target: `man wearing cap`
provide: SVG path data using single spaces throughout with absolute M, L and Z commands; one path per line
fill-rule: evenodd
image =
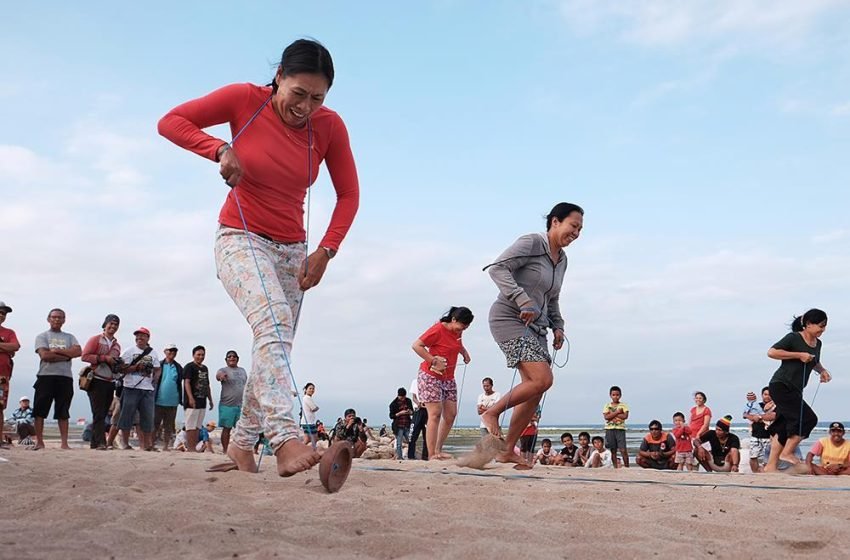
M 169 451 L 173 443 L 176 427 L 175 422 L 178 406 L 182 404 L 183 366 L 175 360 L 178 350 L 176 344 L 167 344 L 164 350 L 164 359 L 161 365 L 161 376 L 155 390 L 155 403 L 154 424 L 155 438 L 163 442 L 164 450 Z
M 36 440 L 35 450 L 44 449 L 43 430 L 44 421 L 53 405 L 55 418 L 58 422 L 62 449 L 68 450 L 68 431 L 71 403 L 74 391 L 71 360 L 81 356 L 82 349 L 74 335 L 61 331 L 67 317 L 62 309 L 54 308 L 49 313 L 47 319 L 51 329 L 38 335 L 35 341 L 35 351 L 39 354 L 40 364 L 36 382 L 33 409 L 35 418 Z
M 660 421 L 653 420 L 648 424 L 649 432 L 641 443 L 638 454 L 637 461 L 638 465 L 644 468 L 650 468 L 660 470 L 671 469 L 676 470 L 675 455 L 675 439 L 671 434 L 664 432 Z
M 19 401 L 19 408 L 13 412 L 10 421 L 14 423 L 17 434 L 19 439 L 19 443 L 23 445 L 33 445 L 31 437 L 35 435 L 34 418 L 32 410 L 30 406 L 30 399 L 26 396 L 22 396 Z
M 20 344 L 14 331 L 2 326 L 8 314 L 12 312 L 13 309 L 0 300 L 0 419 L 2 419 L 7 404 L 13 367 L 13 358 L 15 354 L 20 348 Z M 6 446 L 5 436 L 3 433 L 3 425 L 0 421 L 0 446 Z
M 845 428 L 841 422 L 832 422 L 829 427 L 829 436 L 822 438 L 814 444 L 806 459 L 806 465 L 810 474 L 817 475 L 850 475 L 850 440 L 844 440 Z M 819 464 L 814 464 L 814 457 L 819 457 Z
M 701 465 L 709 472 L 738 472 L 740 460 L 740 441 L 737 435 L 730 433 L 732 415 L 726 415 L 717 421 L 715 430 L 706 432 L 697 440 L 700 444 L 708 442 L 711 449 L 710 453 L 699 445 L 695 446 L 695 456 Z
M 121 407 L 118 425 L 122 440 L 122 449 L 132 449 L 129 443 L 129 435 L 137 411 L 139 415 L 140 445 L 146 451 L 154 451 L 154 401 L 155 385 L 159 379 L 161 371 L 159 354 L 149 345 L 150 332 L 146 327 L 141 327 L 134 332 L 135 346 L 127 350 L 122 357 L 124 365 L 121 370 L 124 374 Z
M 114 397 L 113 367 L 121 354 L 121 348 L 115 336 L 120 324 L 120 318 L 114 314 L 108 314 L 102 324 L 102 333 L 92 336 L 82 349 L 82 361 L 90 363 L 93 375 L 88 391 L 92 416 L 92 435 L 90 445 L 92 449 L 106 450 L 105 420 Z

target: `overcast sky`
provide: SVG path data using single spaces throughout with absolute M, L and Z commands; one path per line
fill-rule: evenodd
M 850 379 L 850 167 L 850 7 L 847 2 L 816 0 L 649 2 L 444 2 L 424 4 L 327 2 L 320 5 L 198 2 L 119 5 L 105 2 L 16 4 L 6 9 L 0 45 L 0 189 L 2 193 L 0 297 L 15 309 L 5 323 L 21 338 L 10 403 L 31 392 L 38 364 L 32 345 L 53 306 L 67 310 L 66 330 L 82 341 L 98 332 L 105 313 L 121 315 L 120 342 L 128 348 L 135 326 L 149 326 L 156 350 L 174 341 L 184 362 L 195 344 L 205 344 L 210 368 L 222 367 L 226 350 L 235 348 L 250 368 L 250 330 L 214 276 L 213 233 L 226 190 L 215 165 L 158 137 L 155 124 L 171 107 L 232 82 L 268 83 L 284 46 L 303 35 L 321 39 L 334 55 L 337 77 L 326 103 L 346 120 L 361 179 L 361 211 L 320 286 L 307 293 L 293 358 L 296 381 L 316 383 L 320 418 L 330 423 L 350 405 L 374 425 L 388 421 L 386 407 L 398 387 L 410 385 L 419 363 L 409 345 L 451 305 L 468 305 L 477 317 L 463 337 L 472 357 L 463 386 L 460 423 L 476 423 L 474 402 L 483 376 L 494 377 L 497 390 L 507 391 L 512 377 L 485 323 L 496 289 L 482 269 L 521 234 L 544 229 L 542 216 L 558 201 L 576 202 L 586 209 L 584 235 L 568 249 L 570 264 L 560 301 L 573 351 L 546 401 L 543 424 L 599 423 L 610 384 L 621 385 L 635 424 L 689 409 L 695 389 L 705 391 L 715 416 L 730 413 L 739 419 L 746 392 L 765 386 L 779 363 L 765 357 L 768 347 L 783 336 L 793 315 L 818 306 L 830 315 L 822 359 L 836 379 L 820 389 L 814 407 L 823 421 L 845 418 Z M 324 167 L 311 198 L 311 239 L 321 238 L 335 199 Z M 90 417 L 88 400 L 78 391 L 71 416 Z

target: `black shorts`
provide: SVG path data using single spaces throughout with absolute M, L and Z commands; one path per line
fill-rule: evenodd
M 70 416 L 70 407 L 74 392 L 74 380 L 70 377 L 49 375 L 38 377 L 34 385 L 35 393 L 33 401 L 33 415 L 37 418 L 47 418 L 50 408 L 54 405 L 54 420 L 67 420 Z

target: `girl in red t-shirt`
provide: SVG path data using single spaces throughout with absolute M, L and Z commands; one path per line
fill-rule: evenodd
M 457 387 L 455 379 L 455 371 L 458 355 L 462 356 L 465 364 L 469 363 L 470 357 L 462 342 L 462 334 L 469 326 L 474 318 L 472 313 L 467 307 L 452 307 L 445 315 L 414 342 L 412 347 L 415 353 L 424 360 L 420 365 L 417 380 L 419 402 L 424 404 L 428 414 L 426 429 L 426 440 L 430 459 L 452 459 L 450 455 L 442 452 L 442 447 L 452 427 L 457 414 Z

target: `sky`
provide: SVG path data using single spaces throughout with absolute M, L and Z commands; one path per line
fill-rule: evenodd
M 319 418 L 331 423 L 351 405 L 374 426 L 389 421 L 387 407 L 398 387 L 411 385 L 419 363 L 410 345 L 452 305 L 467 305 L 477 317 L 463 338 L 473 361 L 457 373 L 462 385 L 459 424 L 476 424 L 475 402 L 483 376 L 493 377 L 497 391 L 508 391 L 513 374 L 488 331 L 487 313 L 498 292 L 483 269 L 520 235 L 544 229 L 543 217 L 557 201 L 580 203 L 586 212 L 582 236 L 568 248 L 569 266 L 560 300 L 571 351 L 544 403 L 543 425 L 599 423 L 610 385 L 620 385 L 635 426 L 691 408 L 693 391 L 704 391 L 715 415 L 732 414 L 739 420 L 746 394 L 767 384 L 778 363 L 766 357 L 767 349 L 787 332 L 791 318 L 814 306 L 829 313 L 822 358 L 835 380 L 806 390 L 822 422 L 845 418 L 850 381 L 850 165 L 850 1 L 774 0 L 459 2 L 447 0 L 401 6 L 397 3 L 161 2 L 127 5 L 104 2 L 17 4 L 7 9 L 0 44 L 0 183 L 2 252 L 0 299 L 14 308 L 5 324 L 21 339 L 9 403 L 31 393 L 38 365 L 33 344 L 53 306 L 67 311 L 66 329 L 83 342 L 98 331 L 107 312 L 121 316 L 120 342 L 127 349 L 136 326 L 150 327 L 155 350 L 175 342 L 185 363 L 194 345 L 205 344 L 210 369 L 222 367 L 226 350 L 235 348 L 250 369 L 251 331 L 215 277 L 212 240 L 226 192 L 216 165 L 158 137 L 156 123 L 170 108 L 232 82 L 268 83 L 285 45 L 302 36 L 321 40 L 333 54 L 337 77 L 325 103 L 346 121 L 358 167 L 362 202 L 354 225 L 320 285 L 307 292 L 292 358 L 296 382 L 315 382 Z M 336 198 L 325 168 L 312 190 L 310 240 L 322 237 Z M 71 418 L 90 417 L 87 399 L 77 391 Z M 229 130 L 219 126 L 209 131 L 227 141 Z

